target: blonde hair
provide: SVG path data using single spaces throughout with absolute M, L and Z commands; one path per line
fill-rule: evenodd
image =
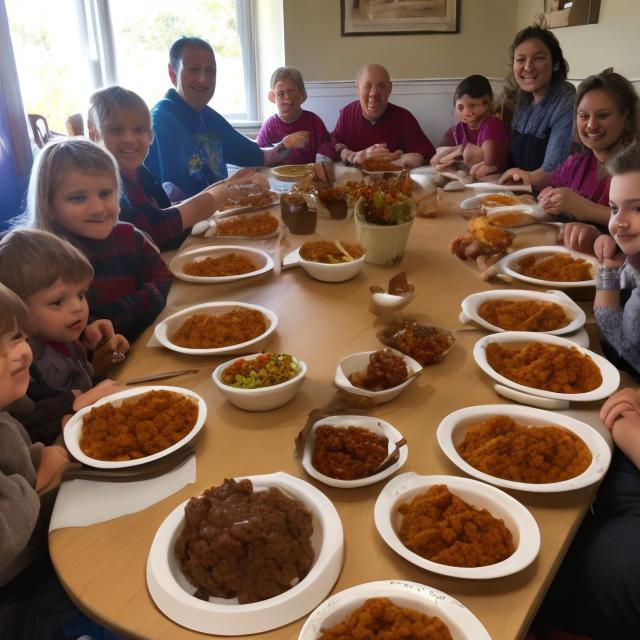
M 4 335 L 17 329 L 24 335 L 31 335 L 32 329 L 27 308 L 23 301 L 8 287 L 0 282 L 0 335 Z
M 291 67 L 278 67 L 273 73 L 271 77 L 270 84 L 271 89 L 273 90 L 278 82 L 284 79 L 288 79 L 295 84 L 303 99 L 303 103 L 307 98 L 307 94 L 302 75 L 300 71 Z
M 36 228 L 48 231 L 55 231 L 50 212 L 53 200 L 65 173 L 71 169 L 90 175 L 111 175 L 119 191 L 119 172 L 117 162 L 110 152 L 87 139 L 76 137 L 72 138 L 56 138 L 44 146 L 34 161 L 30 178 L 27 197 L 27 209 L 23 217 L 18 218 L 14 226 Z
M 95 129 L 101 138 L 103 137 L 103 130 L 106 120 L 120 110 L 128 110 L 142 113 L 147 119 L 152 138 L 153 134 L 151 126 L 151 116 L 149 108 L 142 98 L 134 92 L 116 85 L 98 91 L 92 94 L 89 101 L 89 106 L 87 124 L 89 129 Z
M 93 279 L 94 270 L 88 259 L 81 251 L 65 240 L 49 232 L 37 229 L 17 229 L 10 232 L 0 240 L 0 282 L 12 290 L 26 302 L 31 295 L 48 288 L 58 281 L 74 284 Z

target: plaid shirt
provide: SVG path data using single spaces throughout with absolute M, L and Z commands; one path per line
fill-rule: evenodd
M 131 341 L 153 322 L 165 305 L 172 279 L 172 275 L 158 252 L 138 229 L 128 223 L 118 222 L 109 236 L 103 240 L 88 239 L 59 228 L 59 233 L 84 252 L 95 269 L 95 277 L 88 293 L 88 299 L 92 319 L 106 318 L 112 321 L 116 333 L 121 333 Z

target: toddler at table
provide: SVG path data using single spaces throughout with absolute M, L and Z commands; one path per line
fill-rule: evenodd
M 117 161 L 122 183 L 120 198 L 120 220 L 131 223 L 149 235 L 161 250 L 175 248 L 180 245 L 196 222 L 206 219 L 222 206 L 227 199 L 255 191 L 268 189 L 268 180 L 254 169 L 249 168 L 241 169 L 232 176 L 173 206 L 163 187 L 143 164 L 153 139 L 150 111 L 143 99 L 134 92 L 118 86 L 112 86 L 91 95 L 88 116 L 88 135 L 94 142 L 101 143 L 111 152 Z
M 299 164 L 315 162 L 320 145 L 330 141 L 330 135 L 320 117 L 312 112 L 303 110 L 301 106 L 307 98 L 307 94 L 301 73 L 296 69 L 289 67 L 280 67 L 272 74 L 268 99 L 277 106 L 278 112 L 266 120 L 262 125 L 256 140 L 257 144 L 261 147 L 278 147 L 286 136 L 296 133 L 304 142 L 304 146 L 283 149 L 280 158 L 280 163 Z
M 481 75 L 471 75 L 461 81 L 454 92 L 454 110 L 459 121 L 445 133 L 430 163 L 440 169 L 444 169 L 462 158 L 464 164 L 470 167 L 470 175 L 477 180 L 489 174 L 503 171 L 507 162 L 509 139 L 507 131 L 500 119 L 491 114 L 493 98 L 493 91 L 487 78 Z
M 71 462 L 64 447 L 33 444 L 21 424 L 2 409 L 25 395 L 29 381 L 29 368 L 32 356 L 26 338 L 31 328 L 27 310 L 16 294 L 0 283 L 0 640 L 64 640 L 85 637 L 118 639 L 81 614 L 66 595 L 56 577 L 47 554 L 47 524 L 61 475 Z
M 49 231 L 69 241 L 87 256 L 93 267 L 95 276 L 87 294 L 92 319 L 110 319 L 115 331 L 131 341 L 153 322 L 165 305 L 172 278 L 171 274 L 156 249 L 141 231 L 131 224 L 118 221 L 119 207 L 119 174 L 116 161 L 110 153 L 91 141 L 79 138 L 58 138 L 45 145 L 35 160 L 30 179 L 26 215 L 16 224 Z
M 86 295 L 93 277 L 93 269 L 87 258 L 70 243 L 48 232 L 34 229 L 21 229 L 10 232 L 0 240 L 0 282 L 19 296 L 27 306 L 32 330 L 29 343 L 33 356 L 25 406 L 12 407 L 11 412 L 19 418 L 33 440 L 51 444 L 60 436 L 64 417 L 119 389 L 111 380 L 104 380 L 94 387 L 95 371 L 87 356 L 87 349 L 93 350 L 93 364 L 100 373 L 105 372 L 112 366 L 114 354 L 124 355 L 129 350 L 129 343 L 122 335 L 115 335 L 111 321 L 104 319 L 88 323 L 89 309 Z

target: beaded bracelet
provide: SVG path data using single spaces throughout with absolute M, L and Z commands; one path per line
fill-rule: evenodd
M 620 290 L 620 279 L 621 267 L 611 267 L 599 266 L 596 275 L 596 290 Z

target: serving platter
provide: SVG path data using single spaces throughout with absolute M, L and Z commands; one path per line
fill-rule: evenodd
M 169 264 L 170 271 L 178 278 L 185 281 L 206 284 L 231 282 L 260 275 L 269 271 L 273 268 L 273 260 L 269 254 L 259 249 L 240 245 L 223 245 L 198 248 L 178 255 Z M 231 253 L 241 254 L 254 262 L 258 267 L 252 272 L 223 276 L 198 276 L 185 273 L 184 268 L 187 264 L 193 261 L 199 262 L 207 258 L 218 258 Z
M 204 633 L 235 636 L 264 632 L 289 623 L 303 616 L 320 603 L 330 591 L 337 579 L 341 569 L 344 551 L 343 529 L 338 513 L 329 499 L 320 491 L 307 482 L 282 472 L 264 475 L 244 476 L 252 481 L 255 490 L 265 490 L 271 487 L 277 487 L 290 496 L 303 502 L 312 514 L 313 530 L 311 542 L 315 555 L 315 560 L 309 572 L 299 583 L 280 595 L 256 603 L 238 604 L 236 599 L 210 598 L 204 601 L 192 595 L 196 589 L 183 574 L 174 553 L 175 543 L 184 526 L 184 509 L 188 501 L 181 503 L 167 517 L 160 526 L 154 537 L 147 560 L 146 577 L 150 595 L 160 610 L 173 621 L 187 628 Z
M 194 439 L 203 426 L 207 415 L 207 406 L 203 398 L 196 393 L 185 388 L 159 385 L 139 387 L 118 392 L 105 397 L 75 413 L 68 421 L 63 431 L 64 442 L 70 454 L 78 461 L 91 467 L 103 469 L 118 469 L 142 465 L 167 456 L 181 448 Z M 179 441 L 171 446 L 154 454 L 132 460 L 118 461 L 99 460 L 87 456 L 80 447 L 84 418 L 93 408 L 109 404 L 120 406 L 125 400 L 151 391 L 168 391 L 180 394 L 192 399 L 198 406 L 198 415 L 195 423 L 190 432 Z
M 328 425 L 337 428 L 344 428 L 351 426 L 363 428 L 373 433 L 387 437 L 388 441 L 388 453 L 392 452 L 395 447 L 395 443 L 402 439 L 403 435 L 391 424 L 383 420 L 368 416 L 352 415 L 341 415 L 339 416 L 330 416 L 322 419 L 313 424 L 310 434 L 306 441 L 302 461 L 302 466 L 309 475 L 327 485 L 339 488 L 355 488 L 374 484 L 390 476 L 404 465 L 408 457 L 408 445 L 404 445 L 400 449 L 398 458 L 395 463 L 378 473 L 363 478 L 352 480 L 342 480 L 325 475 L 314 467 L 312 461 L 315 440 L 314 433 L 320 425 Z
M 605 475 L 611 460 L 611 448 L 597 430 L 585 423 L 563 414 L 519 405 L 497 404 L 467 407 L 450 413 L 440 423 L 437 429 L 437 440 L 442 451 L 460 470 L 473 477 L 493 485 L 509 489 L 539 493 L 557 493 L 579 489 L 598 482 Z M 458 452 L 457 448 L 462 442 L 470 426 L 497 414 L 510 417 L 517 422 L 534 428 L 549 425 L 559 427 L 571 432 L 582 440 L 592 453 L 592 462 L 583 473 L 567 480 L 548 483 L 528 483 L 510 480 L 490 475 L 474 467 L 464 460 Z
M 327 629 L 338 623 L 370 598 L 388 597 L 397 606 L 409 608 L 430 616 L 436 616 L 446 624 L 454 640 L 491 640 L 490 636 L 479 620 L 462 604 L 447 594 L 427 585 L 398 579 L 372 582 L 358 585 L 334 594 L 313 611 L 301 629 L 298 640 L 318 640 L 322 630 Z
M 227 301 L 218 301 L 199 304 L 184 309 L 166 318 L 157 324 L 154 330 L 154 336 L 163 346 L 175 352 L 196 355 L 230 355 L 255 352 L 257 347 L 263 343 L 276 329 L 278 321 L 277 315 L 271 310 L 261 306 L 243 302 Z M 170 336 L 177 331 L 182 324 L 189 316 L 199 313 L 211 313 L 215 315 L 221 315 L 231 311 L 236 308 L 242 308 L 260 311 L 266 318 L 267 328 L 263 333 L 250 340 L 240 343 L 223 347 L 198 349 L 179 346 L 171 342 Z
M 509 331 L 485 336 L 476 342 L 473 352 L 474 360 L 483 371 L 501 385 L 524 393 L 528 395 L 557 400 L 585 402 L 604 399 L 616 391 L 620 383 L 620 373 L 610 362 L 603 357 L 583 347 L 564 337 L 543 333 L 529 332 Z M 538 342 L 562 346 L 568 348 L 574 347 L 580 352 L 590 358 L 600 370 L 602 381 L 599 387 L 590 391 L 579 393 L 563 393 L 544 390 L 526 386 L 513 381 L 498 373 L 489 365 L 486 355 L 486 348 L 490 343 L 507 344 L 525 344 L 532 342 Z
M 498 488 L 476 480 L 456 476 L 438 475 L 423 476 L 410 472 L 397 476 L 387 483 L 379 495 L 374 508 L 374 517 L 376 528 L 387 545 L 399 555 L 418 567 L 442 575 L 470 579 L 492 579 L 517 573 L 533 562 L 537 556 L 540 546 L 540 534 L 538 526 L 533 516 L 522 504 Z M 502 519 L 505 525 L 512 533 L 515 550 L 511 556 L 500 562 L 482 567 L 459 567 L 433 562 L 409 550 L 400 540 L 397 533 L 402 517 L 397 510 L 400 504 L 408 502 L 418 495 L 424 494 L 432 485 L 446 484 L 451 492 L 469 504 L 479 509 L 486 509 L 496 518 Z

